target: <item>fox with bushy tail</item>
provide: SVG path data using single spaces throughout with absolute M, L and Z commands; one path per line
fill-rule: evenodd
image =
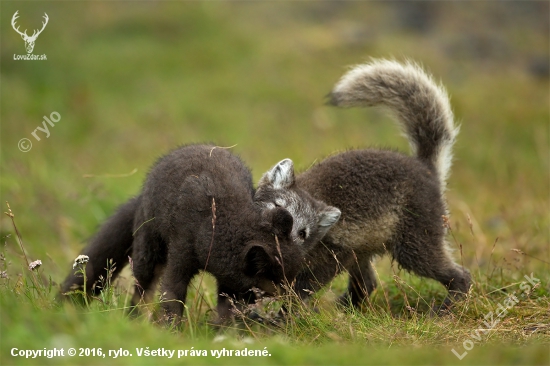
M 296 292 L 303 297 L 325 285 L 344 269 L 350 274 L 348 292 L 340 299 L 343 303 L 359 306 L 377 286 L 371 259 L 388 252 L 401 268 L 438 281 L 444 285 L 450 293 L 443 303 L 448 305 L 468 292 L 470 284 L 469 272 L 453 260 L 445 238 L 446 233 L 447 207 L 445 197 L 446 182 L 452 162 L 452 150 L 458 131 L 453 121 L 453 115 L 446 91 L 418 66 L 410 62 L 406 63 L 384 60 L 374 60 L 369 63 L 355 67 L 342 77 L 330 94 L 330 104 L 341 107 L 370 106 L 384 106 L 394 113 L 412 148 L 412 157 L 393 151 L 377 149 L 351 150 L 328 157 L 297 176 L 296 185 L 318 199 L 341 210 L 341 217 L 315 249 L 311 250 L 306 258 L 307 267 L 299 274 L 295 287 Z

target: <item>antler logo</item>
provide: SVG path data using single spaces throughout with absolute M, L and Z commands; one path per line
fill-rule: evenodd
M 39 34 L 43 31 L 47 24 L 49 19 L 46 12 L 44 16 L 45 21 L 43 23 L 42 29 L 38 30 L 34 30 L 32 36 L 28 36 L 26 32 L 27 30 L 23 32 L 19 31 L 19 25 L 16 29 L 16 20 L 18 17 L 18 10 L 13 16 L 11 23 L 13 28 L 17 33 L 21 35 L 25 43 L 25 46 L 27 53 L 31 54 L 34 48 L 35 42 Z

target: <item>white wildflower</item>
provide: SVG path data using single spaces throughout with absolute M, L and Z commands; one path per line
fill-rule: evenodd
M 41 260 L 37 260 L 35 261 L 34 261 L 29 264 L 29 268 L 30 270 L 34 270 L 40 267 L 42 264 Z
M 89 257 L 86 255 L 79 255 L 75 260 L 73 265 L 73 269 L 74 269 L 79 265 L 87 263 L 89 261 Z

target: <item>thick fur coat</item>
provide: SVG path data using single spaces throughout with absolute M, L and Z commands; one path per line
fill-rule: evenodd
M 375 149 L 351 150 L 327 158 L 296 177 L 296 186 L 307 191 L 315 198 L 340 209 L 342 214 L 338 223 L 332 227 L 318 245 L 308 252 L 305 269 L 298 275 L 294 290 L 303 297 L 325 285 L 344 269 L 350 274 L 348 291 L 341 300 L 357 306 L 375 289 L 376 280 L 371 262 L 375 256 L 389 253 L 401 267 L 422 276 L 437 280 L 449 290 L 451 295 L 444 303 L 449 304 L 455 297 L 467 292 L 470 285 L 470 276 L 468 271 L 453 261 L 445 239 L 447 210 L 444 193 L 452 159 L 452 149 L 458 130 L 453 123 L 453 116 L 445 89 L 439 86 L 419 67 L 411 63 L 402 64 L 392 61 L 378 60 L 356 67 L 342 77 L 330 94 L 330 104 L 343 107 L 383 105 L 394 113 L 411 145 L 413 157 L 392 151 Z
M 148 175 L 140 195 L 121 206 L 115 214 L 104 223 L 96 235 L 82 253 L 90 257 L 86 270 L 89 291 L 101 275 L 106 276 L 107 261 L 111 260 L 116 264 L 115 277 L 128 260 L 128 255 L 132 258 L 136 287 L 133 303 L 137 304 L 143 298 L 150 300 L 155 290 L 157 280 L 161 278 L 164 308 L 170 317 L 181 317 L 189 283 L 199 271 L 204 270 L 214 275 L 218 286 L 218 313 L 223 320 L 231 315 L 229 297 L 237 301 L 251 298 L 250 289 L 256 287 L 271 294 L 279 284 L 292 281 L 301 269 L 308 244 L 317 242 L 328 228 L 338 220 L 340 211 L 315 200 L 298 189 L 289 189 L 289 194 L 304 200 L 309 224 L 319 228 L 321 233 L 312 232 L 311 238 L 301 237 L 299 233 L 293 235 L 294 219 L 287 209 L 280 207 L 264 209 L 253 201 L 254 193 L 251 174 L 240 159 L 226 150 L 210 145 L 188 145 L 175 150 L 157 161 Z M 285 159 L 270 170 L 264 183 L 272 187 L 287 186 L 295 183 L 292 161 Z M 62 294 L 83 285 L 83 279 L 71 273 L 62 286 Z

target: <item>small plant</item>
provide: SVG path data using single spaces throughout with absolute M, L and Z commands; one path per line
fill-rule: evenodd
M 37 260 L 29 262 L 23 243 L 21 235 L 15 223 L 15 215 L 12 211 L 8 202 L 6 202 L 9 211 L 4 213 L 11 219 L 12 225 L 16 234 L 18 243 L 25 260 L 32 286 L 27 286 L 27 282 L 25 278 L 21 279 L 24 292 L 29 299 L 36 305 L 36 300 L 45 305 L 48 301 L 47 300 L 48 294 L 51 293 L 52 284 L 51 277 L 47 286 L 44 285 L 39 276 L 39 269 L 42 264 L 42 260 Z M 7 278 L 8 275 L 4 268 L 2 272 L 2 277 Z M 3 263 L 5 259 L 2 253 Z M 35 297 L 38 296 L 38 299 Z
M 73 265 L 73 269 L 76 269 L 75 275 L 79 277 L 83 277 L 83 281 L 84 281 L 82 290 L 74 290 L 71 294 L 77 294 L 81 295 L 84 302 L 87 308 L 89 308 L 88 298 L 87 293 L 87 282 L 86 269 L 86 265 L 89 260 L 89 257 L 85 255 L 79 255 L 75 260 Z

